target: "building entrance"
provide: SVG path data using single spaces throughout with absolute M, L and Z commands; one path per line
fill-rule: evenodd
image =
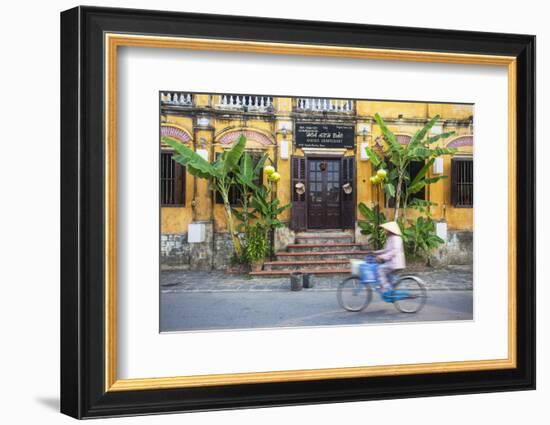
M 307 185 L 308 201 L 308 228 L 315 229 L 335 229 L 341 227 L 341 161 L 339 157 L 338 159 L 308 159 L 307 163 L 308 167 Z

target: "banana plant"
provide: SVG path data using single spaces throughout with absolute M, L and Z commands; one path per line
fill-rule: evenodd
M 252 197 L 251 204 L 255 210 L 259 215 L 261 219 L 270 230 L 271 231 L 276 228 L 281 227 L 282 223 L 277 217 L 291 205 L 288 204 L 281 206 L 278 198 L 271 198 L 272 187 L 268 188 L 262 185 L 257 188 Z
M 433 143 L 451 136 L 456 132 L 447 132 L 432 136 L 428 136 L 430 130 L 439 119 L 439 115 L 434 116 L 420 129 L 416 132 L 407 145 L 403 145 L 399 143 L 394 133 L 388 128 L 380 115 L 376 113 L 374 117 L 382 132 L 386 145 L 381 155 L 370 147 L 364 147 L 374 167 L 388 169 L 388 162 L 394 165 L 388 174 L 387 182 L 383 185 L 387 198 L 395 198 L 394 220 L 399 219 L 399 211 L 402 205 L 413 192 L 407 194 L 404 186 L 411 180 L 407 170 L 409 165 L 413 161 L 425 161 L 429 162 L 442 155 L 453 154 L 457 150 L 452 148 L 432 147 Z M 431 178 L 425 177 L 429 166 L 425 166 L 422 177 L 412 179 L 415 185 L 413 189 L 418 192 L 426 185 L 430 184 L 444 177 L 440 176 Z
M 412 198 L 413 195 L 419 192 L 424 188 L 429 185 L 437 182 L 448 177 L 449 176 L 443 175 L 428 177 L 428 171 L 435 161 L 435 157 L 431 157 L 418 172 L 412 181 L 404 186 L 403 207 L 403 216 L 406 220 L 408 206 L 409 207 L 416 209 L 428 215 L 429 215 L 429 207 L 437 205 L 436 203 L 429 201 L 416 198 Z
M 168 137 L 163 137 L 162 141 L 171 146 L 174 150 L 173 160 L 185 166 L 188 172 L 195 177 L 209 180 L 211 188 L 219 192 L 224 204 L 228 227 L 236 256 L 241 257 L 242 253 L 242 246 L 236 228 L 229 197 L 229 191 L 234 183 L 233 173 L 237 172 L 239 163 L 244 152 L 246 144 L 246 139 L 244 135 L 241 135 L 234 144 L 231 149 L 224 151 L 212 164 L 191 149 L 184 145 Z
M 361 233 L 368 236 L 374 243 L 375 248 L 379 249 L 383 247 L 386 241 L 386 235 L 384 230 L 379 226 L 387 221 L 383 212 L 381 212 L 379 205 L 375 205 L 372 209 L 370 208 L 362 202 L 359 205 L 359 211 L 366 220 L 358 220 L 358 225 L 361 230 Z
M 435 224 L 430 217 L 424 217 L 420 216 L 415 221 L 411 221 L 408 226 L 404 226 L 403 220 L 399 220 L 399 224 L 401 228 L 403 240 L 405 247 L 405 251 L 410 258 L 419 258 L 427 259 L 431 251 L 435 249 L 440 245 L 444 243 L 444 240 L 437 236 Z
M 255 165 L 252 156 L 246 152 L 242 156 L 237 171 L 234 173 L 240 195 L 240 209 L 234 209 L 234 213 L 241 223 L 239 227 L 239 231 L 245 231 L 248 227 L 251 219 L 257 218 L 254 211 L 250 209 L 250 205 L 251 197 L 262 183 L 259 180 L 262 168 L 268 158 L 268 154 L 264 154 Z

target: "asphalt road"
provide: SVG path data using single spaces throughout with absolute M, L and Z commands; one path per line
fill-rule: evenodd
M 429 291 L 427 303 L 419 313 L 411 314 L 399 313 L 392 304 L 383 302 L 378 295 L 374 294 L 372 303 L 362 312 L 354 313 L 343 310 L 338 304 L 335 291 L 312 291 L 305 290 L 297 292 L 268 291 L 264 292 L 161 292 L 161 316 L 160 320 L 162 332 L 228 329 L 240 329 L 286 327 L 297 327 L 362 324 L 408 322 L 456 320 L 473 320 L 473 291 L 451 291 L 445 290 Z

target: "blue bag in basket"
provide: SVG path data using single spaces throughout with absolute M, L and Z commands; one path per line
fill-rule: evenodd
M 369 282 L 373 283 L 377 281 L 377 268 L 378 266 L 375 260 L 370 257 L 366 257 L 365 262 L 361 264 L 359 269 L 360 273 L 360 277 L 361 281 L 365 282 Z

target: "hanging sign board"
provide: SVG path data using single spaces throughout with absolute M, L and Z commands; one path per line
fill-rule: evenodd
M 295 142 L 297 147 L 328 148 L 353 148 L 355 137 L 355 125 L 337 124 L 298 123 L 295 123 Z

